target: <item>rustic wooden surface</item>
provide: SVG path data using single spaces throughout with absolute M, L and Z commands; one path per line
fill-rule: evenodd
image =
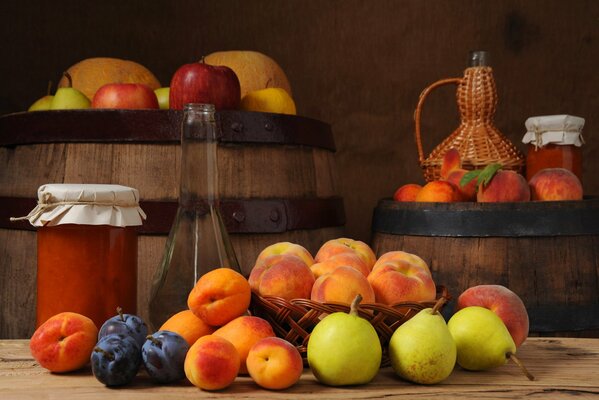
M 599 397 L 599 339 L 549 338 L 529 338 L 519 350 L 518 355 L 535 377 L 536 381 L 528 381 L 515 365 L 508 364 L 490 371 L 478 372 L 468 372 L 457 367 L 449 378 L 441 384 L 428 386 L 411 384 L 396 377 L 390 368 L 382 369 L 370 384 L 353 387 L 328 387 L 317 383 L 309 369 L 305 370 L 300 380 L 295 386 L 283 391 L 269 391 L 261 389 L 249 377 L 239 377 L 229 388 L 216 392 L 206 392 L 192 386 L 187 382 L 166 386 L 154 386 L 142 371 L 131 385 L 116 389 L 107 389 L 93 377 L 89 368 L 78 372 L 66 374 L 52 374 L 40 367 L 32 358 L 29 352 L 27 340 L 0 340 L 0 391 L 2 398 L 19 400 L 24 399 L 58 399 L 77 398 L 94 399 L 107 398 L 135 400 L 140 399 L 231 398 L 263 399 L 267 398 L 338 399 L 358 398 L 367 399 L 379 399 L 401 396 L 426 399 L 438 396 L 444 400 L 469 398 L 480 399 L 504 399 L 544 397 L 554 399 L 568 398 L 589 399 Z

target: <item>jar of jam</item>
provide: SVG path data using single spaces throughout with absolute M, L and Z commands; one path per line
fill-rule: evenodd
M 38 205 L 26 218 L 37 228 L 37 304 L 36 321 L 38 326 L 55 314 L 66 311 L 76 312 L 91 318 L 99 328 L 106 319 L 116 314 L 116 307 L 121 306 L 126 313 L 136 313 L 137 283 L 137 229 L 145 215 L 139 206 L 139 195 L 136 189 L 118 185 L 48 184 L 38 188 Z
M 522 140 L 527 146 L 526 169 L 526 177 L 529 181 L 539 170 L 547 168 L 564 168 L 570 170 L 582 181 L 582 151 L 581 147 L 584 142 L 582 135 L 582 130 L 585 120 L 579 117 L 568 115 L 552 115 L 550 116 L 540 116 L 528 118 L 525 123 L 527 131 Z

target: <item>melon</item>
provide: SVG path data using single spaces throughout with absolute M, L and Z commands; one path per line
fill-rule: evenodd
M 153 90 L 157 89 L 161 87 L 160 83 L 153 73 L 141 64 L 131 61 L 115 58 L 99 57 L 97 58 L 91 58 L 80 61 L 67 69 L 72 78 L 72 87 L 77 89 L 84 93 L 90 99 L 92 99 L 96 91 L 102 86 L 109 83 L 138 83 L 145 84 Z M 57 87 L 68 87 L 68 80 L 63 76 Z
M 227 66 L 235 72 L 239 79 L 242 99 L 249 92 L 269 88 L 282 88 L 290 95 L 292 95 L 290 83 L 285 73 L 278 63 L 270 57 L 259 52 L 253 51 L 244 51 L 237 50 L 233 51 L 221 51 L 210 54 L 204 58 L 204 62 L 211 65 Z

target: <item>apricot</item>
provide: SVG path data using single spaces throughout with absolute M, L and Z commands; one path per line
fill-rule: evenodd
M 341 266 L 345 266 L 353 268 L 360 272 L 365 276 L 368 276 L 370 269 L 356 253 L 352 252 L 343 253 L 337 254 L 321 262 L 315 263 L 310 267 L 316 279 L 323 275 L 332 271 Z
M 477 202 L 514 202 L 529 201 L 531 197 L 530 189 L 528 184 L 523 176 L 514 171 L 508 170 L 498 170 L 487 185 L 480 184 L 478 189 L 477 198 Z
M 171 316 L 158 330 L 165 330 L 177 333 L 185 339 L 189 346 L 193 345 L 198 338 L 213 333 L 215 329 L 214 327 L 209 325 L 200 318 L 195 315 L 191 310 L 185 310 Z
M 251 289 L 247 280 L 239 273 L 229 268 L 218 268 L 207 273 L 200 278 L 188 296 L 188 307 L 195 315 L 203 320 L 206 324 L 214 326 L 221 326 L 246 312 L 249 306 L 251 298 Z
M 198 339 L 188 351 L 185 359 L 184 366 L 185 375 L 192 384 L 204 390 L 218 390 L 226 388 L 234 381 L 238 374 L 240 366 L 240 357 L 234 345 L 227 340 L 221 337 L 213 335 L 207 335 Z
M 374 291 L 377 302 L 389 305 L 401 302 L 410 301 L 422 302 L 434 300 L 436 295 L 436 286 L 430 274 L 422 268 L 404 260 L 390 260 L 376 266 L 368 277 L 368 281 L 371 285 Z
M 300 378 L 303 371 L 303 363 L 302 358 L 298 350 L 290 343 L 283 339 L 275 337 L 269 337 L 260 340 L 252 346 L 248 354 L 247 363 L 249 374 L 256 383 L 263 388 L 276 390 L 285 389 L 295 384 Z
M 549 201 L 582 200 L 583 196 L 583 190 L 581 182 L 575 174 L 568 170 L 563 168 L 547 168 L 539 171 L 530 179 L 529 183 L 532 200 Z
M 256 259 L 255 265 L 260 265 L 267 258 L 271 256 L 276 255 L 291 254 L 296 256 L 303 260 L 305 264 L 309 267 L 314 263 L 314 259 L 308 250 L 301 245 L 289 242 L 278 242 L 267 247 L 263 249 Z
M 376 261 L 376 257 L 369 245 L 361 241 L 348 238 L 336 238 L 338 239 L 333 239 L 326 242 L 321 246 L 315 257 L 315 262 L 321 262 L 335 255 L 342 253 L 355 253 L 361 258 L 370 270 Z
M 275 336 L 272 326 L 265 320 L 261 318 L 253 316 L 240 316 L 215 331 L 214 335 L 219 336 L 229 341 L 234 345 L 238 352 L 240 357 L 240 367 L 239 374 L 246 374 L 248 371 L 246 365 L 246 361 L 250 348 L 258 341 L 263 338 Z
M 420 202 L 456 202 L 461 200 L 461 197 L 456 187 L 451 182 L 437 180 L 429 182 L 418 192 L 415 201 Z
M 35 360 L 43 367 L 52 372 L 65 372 L 72 371 L 82 368 L 89 362 L 92 351 L 98 339 L 98 329 L 91 319 L 81 314 L 70 312 L 63 312 L 53 316 L 37 328 L 30 341 L 30 351 Z
M 313 273 L 301 258 L 291 254 L 282 254 L 268 257 L 260 264 L 255 265 L 250 274 L 249 281 L 252 291 L 262 296 L 274 296 L 289 300 L 296 298 L 303 298 L 308 299 L 315 279 Z
M 350 305 L 357 295 L 361 295 L 364 303 L 375 303 L 375 295 L 373 289 L 364 275 L 352 267 L 341 266 L 332 271 L 321 276 L 315 281 L 311 294 L 311 300 L 323 303 L 330 302 L 336 302 Z
M 418 184 L 411 183 L 407 184 L 401 186 L 394 192 L 393 199 L 400 202 L 414 202 L 418 193 L 422 188 L 422 186 Z

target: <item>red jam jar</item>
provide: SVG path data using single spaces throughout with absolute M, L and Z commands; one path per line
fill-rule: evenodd
M 570 170 L 582 181 L 582 151 L 581 147 L 584 142 L 582 136 L 582 130 L 585 121 L 583 118 L 567 115 L 552 115 L 550 116 L 541 116 L 528 118 L 525 124 L 527 131 L 522 141 L 527 145 L 526 170 L 526 177 L 529 181 L 539 170 L 547 168 L 564 168 Z
M 139 195 L 136 189 L 118 185 L 48 184 L 38 188 L 38 205 L 28 216 L 29 221 L 37 228 L 37 292 L 36 325 L 40 325 L 53 315 L 66 311 L 80 313 L 92 319 L 99 328 L 105 320 L 115 315 L 117 306 L 121 306 L 126 313 L 136 313 L 137 285 L 137 229 L 145 215 L 139 206 Z

